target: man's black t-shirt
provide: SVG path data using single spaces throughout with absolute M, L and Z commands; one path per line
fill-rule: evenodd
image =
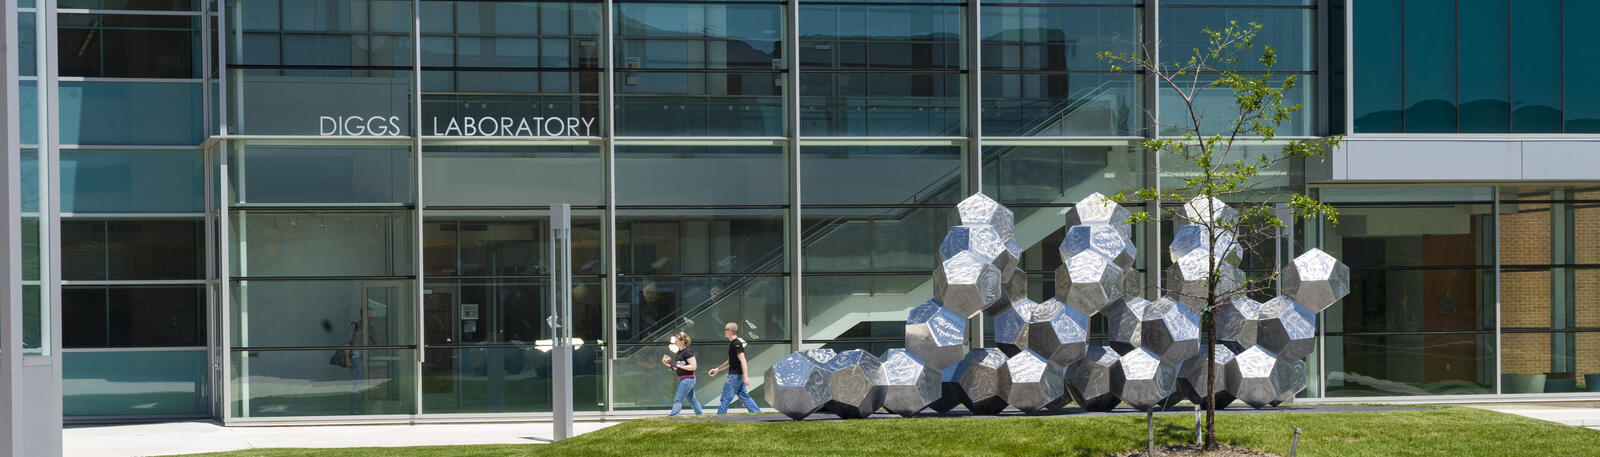
M 677 362 L 689 363 L 689 359 L 695 357 L 695 354 L 688 348 L 682 348 L 676 353 L 675 367 Z M 682 377 L 689 376 L 693 376 L 695 372 L 678 368 L 676 370 L 677 376 Z
M 735 338 L 730 341 L 728 352 L 728 373 L 742 376 L 745 372 L 744 368 L 741 364 L 738 356 L 744 353 L 744 344 L 741 338 Z

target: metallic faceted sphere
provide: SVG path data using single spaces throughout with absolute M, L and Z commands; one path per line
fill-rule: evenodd
M 1204 408 L 1205 397 L 1208 393 L 1206 369 L 1206 359 L 1202 357 L 1190 360 L 1181 367 L 1177 386 L 1180 394 L 1200 408 Z M 1217 409 L 1224 409 L 1236 399 L 1225 387 L 1225 380 L 1227 373 L 1227 366 L 1235 357 L 1235 352 L 1225 345 L 1217 344 L 1214 348 L 1215 362 L 1213 374 L 1217 382 L 1218 388 L 1215 392 Z
M 1065 393 L 1061 368 L 1052 364 L 1047 360 L 1031 350 L 1023 350 L 1006 361 L 999 370 L 999 392 L 1006 402 L 1017 409 L 1030 414 L 1046 411 L 1051 403 L 1062 397 Z
M 971 351 L 958 367 L 958 381 L 962 390 L 962 402 L 974 415 L 992 415 L 1000 413 L 1007 405 L 1006 401 L 999 390 L 1000 369 L 1008 359 L 1003 352 L 996 348 L 979 348 Z
M 1259 315 L 1262 304 L 1254 299 L 1244 296 L 1234 296 L 1228 304 L 1216 308 L 1215 315 L 1217 330 L 1217 341 L 1228 346 L 1234 354 L 1255 345 L 1257 331 L 1259 322 L 1254 320 Z
M 993 316 L 994 338 L 996 346 L 1008 356 L 1013 356 L 1029 347 L 1029 322 L 1039 304 L 1025 298 L 1012 303 Z
M 1119 302 L 1107 308 L 1110 345 L 1124 355 L 1141 348 L 1154 353 L 1157 357 L 1174 365 L 1179 365 L 1200 354 L 1200 317 L 1169 297 L 1163 297 L 1154 303 L 1138 297 L 1134 297 Z
M 791 419 L 800 420 L 819 410 L 828 402 L 831 390 L 829 372 L 800 352 L 790 354 L 772 365 L 765 373 L 765 398 L 770 405 Z
M 1086 314 L 1092 315 L 1123 297 L 1123 270 L 1109 259 L 1091 252 L 1083 252 L 1075 256 L 1064 259 L 1064 263 L 1055 270 L 1056 296 L 1064 299 L 1067 304 Z
M 1148 411 L 1160 405 L 1174 393 L 1176 387 L 1177 369 L 1173 364 L 1163 361 L 1158 354 L 1143 348 L 1135 348 L 1119 357 L 1110 370 L 1112 393 L 1123 402 L 1140 411 Z
M 1330 255 L 1318 249 L 1312 249 L 1298 257 L 1282 271 L 1282 291 L 1298 303 L 1314 312 L 1321 312 L 1349 293 L 1349 268 Z
M 951 225 L 957 225 L 980 224 L 993 226 L 1003 240 L 1013 237 L 1014 225 L 1014 213 L 982 193 L 978 193 L 970 196 L 958 204 Z
M 1258 345 L 1284 359 L 1295 360 L 1308 356 L 1315 348 L 1315 313 L 1296 303 L 1287 296 L 1280 295 L 1267 302 L 1253 306 L 1253 300 L 1237 299 L 1218 314 L 1219 340 L 1238 353 L 1250 347 Z
M 1207 225 L 1213 227 L 1232 225 L 1238 220 L 1239 212 L 1219 199 L 1202 196 L 1197 196 L 1184 204 L 1184 219 L 1181 225 Z
M 1169 255 L 1173 262 L 1181 262 L 1182 258 L 1190 256 L 1213 257 L 1224 263 L 1228 263 L 1237 266 L 1242 261 L 1243 247 L 1237 240 L 1236 234 L 1230 230 L 1214 231 L 1202 226 L 1192 225 L 1181 225 L 1174 231 L 1173 240 L 1169 246 Z M 1212 236 L 1216 236 L 1216 251 L 1211 251 Z
M 887 350 L 880 360 L 880 367 L 884 378 L 883 387 L 883 408 L 888 411 L 906 417 L 913 417 L 941 397 L 941 382 L 940 373 L 928 366 L 908 351 L 896 348 Z
M 1296 385 L 1292 363 L 1284 360 L 1259 346 L 1254 346 L 1240 353 L 1227 365 L 1226 388 L 1240 401 L 1256 409 L 1267 407 L 1281 395 Z
M 1164 286 L 1168 295 L 1195 311 L 1203 311 L 1207 304 L 1207 282 L 1210 276 L 1210 262 L 1206 256 L 1188 256 L 1168 267 L 1166 280 Z M 1226 303 L 1238 294 L 1245 280 L 1245 273 L 1236 266 L 1220 262 L 1217 266 L 1219 274 L 1216 290 L 1218 303 Z
M 1128 269 L 1133 267 L 1138 255 L 1137 249 L 1130 237 L 1126 238 L 1114 225 L 1080 225 L 1068 227 L 1064 237 L 1058 248 L 1061 258 L 1066 259 L 1085 252 L 1092 252 L 1112 260 L 1119 268 Z
M 1088 349 L 1089 316 L 1076 308 L 1067 305 L 1058 298 L 1052 298 L 1035 306 L 1027 324 L 1028 328 L 1026 332 L 1028 348 L 1055 364 L 1065 366 L 1081 360 Z
M 939 247 L 940 260 L 947 260 L 962 252 L 967 252 L 1003 271 L 1007 271 L 1017 266 L 1018 258 L 1017 254 L 1007 249 L 1006 243 L 991 225 L 962 225 L 950 227 Z
M 854 349 L 839 353 L 823 366 L 829 373 L 830 396 L 825 408 L 842 418 L 867 418 L 883 405 L 884 398 L 884 385 L 885 381 L 880 362 L 877 357 L 861 349 Z
M 965 346 L 968 319 L 946 308 L 937 300 L 929 300 L 911 310 L 906 322 L 905 337 L 905 348 L 930 367 L 938 371 L 942 371 L 960 362 L 966 351 Z
M 1113 227 L 1120 232 L 1122 238 L 1132 238 L 1132 226 L 1128 222 L 1132 214 L 1126 209 L 1097 192 L 1090 195 L 1076 203 L 1066 214 L 1066 228 L 1081 225 L 1107 225 Z
M 1002 271 L 969 251 L 963 251 L 942 262 L 934 274 L 934 288 L 935 296 L 944 306 L 966 318 L 971 318 L 986 309 L 1004 304 L 1005 296 L 1002 285 Z
M 1111 381 L 1111 369 L 1120 357 L 1112 347 L 1098 346 L 1089 349 L 1083 359 L 1066 367 L 1064 373 L 1067 388 L 1073 400 L 1086 411 L 1111 411 L 1120 401 L 1113 391 Z
M 1289 374 L 1291 382 L 1287 390 L 1280 392 L 1278 396 L 1270 405 L 1274 407 L 1291 400 L 1300 392 L 1306 389 L 1307 385 L 1307 363 L 1303 360 L 1293 360 L 1287 362 L 1287 370 Z

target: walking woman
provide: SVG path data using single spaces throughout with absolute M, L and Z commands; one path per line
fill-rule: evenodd
M 696 415 L 702 415 L 702 408 L 695 396 L 694 390 L 695 384 L 696 357 L 690 349 L 690 338 L 685 332 L 681 332 L 676 335 L 677 343 L 680 347 L 673 362 L 669 364 L 665 357 L 663 357 L 663 364 L 674 370 L 677 376 L 677 388 L 674 398 L 674 402 L 669 417 L 677 416 L 682 409 L 685 398 L 691 403 Z

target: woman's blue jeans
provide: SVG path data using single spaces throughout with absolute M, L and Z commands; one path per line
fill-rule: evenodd
M 695 378 L 693 377 L 679 379 L 673 405 L 668 417 L 679 415 L 686 397 L 691 404 L 696 415 L 700 415 L 703 413 L 701 405 L 696 398 L 694 392 Z

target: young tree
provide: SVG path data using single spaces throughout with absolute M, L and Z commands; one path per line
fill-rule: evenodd
M 1221 374 L 1215 372 L 1218 309 L 1229 305 L 1232 299 L 1267 290 L 1277 278 L 1276 271 L 1266 277 L 1247 279 L 1236 264 L 1244 254 L 1261 252 L 1266 247 L 1274 246 L 1285 224 L 1273 204 L 1285 204 L 1295 217 L 1337 222 L 1337 210 L 1303 194 L 1267 187 L 1261 173 L 1293 160 L 1325 160 L 1327 152 L 1341 143 L 1341 136 L 1286 141 L 1279 152 L 1248 158 L 1239 143 L 1268 143 L 1302 106 L 1285 102 L 1285 93 L 1297 86 L 1296 76 L 1277 77 L 1272 71 L 1278 55 L 1272 47 L 1255 43 L 1262 25 L 1231 22 L 1219 32 L 1204 28 L 1208 46 L 1182 58 L 1155 61 L 1149 45 L 1139 54 L 1103 52 L 1097 55 L 1116 69 L 1129 68 L 1141 70 L 1145 78 L 1154 79 L 1162 98 L 1172 100 L 1176 111 L 1159 117 L 1148 111 L 1149 125 L 1161 134 L 1143 142 L 1144 148 L 1170 160 L 1176 158 L 1186 169 L 1181 188 L 1146 188 L 1110 197 L 1120 202 L 1136 200 L 1162 203 L 1158 211 L 1182 225 L 1195 226 L 1182 235 L 1198 236 L 1203 251 L 1178 260 L 1162 291 L 1199 312 L 1205 337 L 1203 351 L 1206 363 L 1204 449 L 1217 448 L 1215 432 L 1216 386 Z M 1200 98 L 1229 92 L 1234 106 L 1225 110 L 1203 104 Z M 1240 73 L 1240 60 L 1254 58 L 1265 71 Z M 1154 217 L 1147 211 L 1136 211 L 1130 222 L 1149 221 Z M 1223 205 L 1229 201 L 1236 210 Z

